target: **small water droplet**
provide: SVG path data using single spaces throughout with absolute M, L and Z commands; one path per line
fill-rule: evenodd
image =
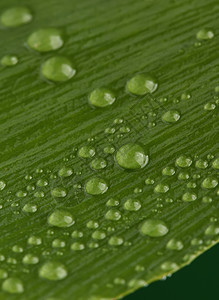
M 145 221 L 144 222 L 140 227 L 140 231 L 143 235 L 147 235 L 151 237 L 159 237 L 163 236 L 167 234 L 169 230 L 165 222 L 161 220 L 157 219 L 149 219 Z
M 91 220 L 89 221 L 88 221 L 86 225 L 87 227 L 87 228 L 91 229 L 95 229 L 99 227 L 99 223 L 97 221 Z
M 60 210 L 58 209 L 49 215 L 48 220 L 49 225 L 59 227 L 68 227 L 72 226 L 75 222 L 71 213 L 65 210 Z
M 95 149 L 93 147 L 89 146 L 83 146 L 79 149 L 78 154 L 79 156 L 83 158 L 90 158 L 94 156 L 95 154 Z
M 131 199 L 127 199 L 124 204 L 124 209 L 128 211 L 138 211 L 141 207 L 141 202 L 139 200 L 133 199 L 129 198 Z
M 71 236 L 74 238 L 82 238 L 83 236 L 83 232 L 76 230 L 74 231 L 73 231 Z
M 105 218 L 109 220 L 116 221 L 117 221 L 121 218 L 121 214 L 119 210 L 114 209 L 110 209 L 105 215 Z
M 211 189 L 215 188 L 218 184 L 218 180 L 216 178 L 212 177 L 208 177 L 204 179 L 202 183 L 202 187 L 206 189 Z
M 8 27 L 15 27 L 29 23 L 32 19 L 33 18 L 32 14 L 28 8 L 24 6 L 19 6 L 17 7 L 13 7 L 6 10 L 2 13 L 1 18 L 1 22 L 3 26 Z
M 0 279 L 4 279 L 8 277 L 8 273 L 3 269 L 0 269 Z
M 35 213 L 37 210 L 37 205 L 29 203 L 27 203 L 27 205 L 26 203 L 22 209 L 22 211 L 29 213 Z
M 105 238 L 106 236 L 105 232 L 103 231 L 97 230 L 92 233 L 92 238 L 94 239 L 101 240 Z
M 192 163 L 192 162 L 191 158 L 184 155 L 180 156 L 180 157 L 176 159 L 176 165 L 179 167 L 184 168 L 189 167 Z
M 85 187 L 86 192 L 91 195 L 99 195 L 104 193 L 108 190 L 108 186 L 105 180 L 101 178 L 97 177 L 93 177 L 86 182 Z
M 153 185 L 155 181 L 153 179 L 149 178 L 148 177 L 145 181 L 145 184 L 148 185 Z
M 54 241 L 53 239 L 52 246 L 54 248 L 64 248 L 65 246 L 65 241 L 59 239 L 55 239 Z
M 23 248 L 17 245 L 15 245 L 12 247 L 12 251 L 16 253 L 22 253 L 23 252 Z
M 2 57 L 1 61 L 1 65 L 6 66 L 10 66 L 8 67 L 16 65 L 18 62 L 18 58 L 14 55 L 6 55 Z
M 216 108 L 216 104 L 214 103 L 209 102 L 204 105 L 204 110 L 209 111 L 211 111 L 215 109 Z
M 197 161 L 196 160 L 195 166 L 200 169 L 204 169 L 208 167 L 208 162 L 206 160 L 200 159 Z
M 122 168 L 129 169 L 133 170 L 142 168 L 146 166 L 148 162 L 149 158 L 147 154 L 146 156 L 144 149 L 141 146 L 137 144 L 130 143 L 122 146 L 117 152 L 115 157 L 117 162 Z
M 168 261 L 165 262 L 161 264 L 161 269 L 165 271 L 172 271 L 177 269 L 178 268 L 180 267 L 174 262 Z
M 212 167 L 215 169 L 219 169 L 219 158 L 216 158 L 212 163 Z
M 123 238 L 117 236 L 113 236 L 109 239 L 108 243 L 109 245 L 114 246 L 118 246 L 122 245 L 124 241 L 123 242 Z
M 32 254 L 26 254 L 23 258 L 23 260 L 22 260 L 24 264 L 37 264 L 39 262 L 39 258 L 36 256 Z
M 70 60 L 65 57 L 61 56 L 57 56 L 47 59 L 43 64 L 41 70 L 43 76 L 47 79 L 56 82 L 62 82 L 66 81 L 70 79 L 76 74 L 76 70 L 72 67 L 72 64 Z
M 1 180 L 0 181 L 0 191 L 2 191 L 6 186 L 6 185 L 5 181 Z
M 115 207 L 119 205 L 120 204 L 118 200 L 113 198 L 111 198 L 107 201 L 106 206 L 111 207 Z
M 66 267 L 62 264 L 58 262 L 52 261 L 48 262 L 47 261 L 44 265 L 43 264 L 39 270 L 39 275 L 40 277 L 45 279 L 57 281 L 55 280 L 61 280 L 65 278 L 68 274 Z
M 173 239 L 175 238 L 171 239 L 170 239 L 167 244 L 167 246 L 166 244 L 167 249 L 180 251 L 182 249 L 183 249 L 184 246 L 182 241 L 177 239 Z
M 28 244 L 33 245 L 38 245 L 42 244 L 42 239 L 40 237 L 34 236 L 32 236 L 28 238 Z
M 165 176 L 173 176 L 175 173 L 175 169 L 172 167 L 166 167 L 162 170 L 162 174 Z
M 210 203 L 214 200 L 209 196 L 205 196 L 202 198 L 202 202 L 205 203 Z
M 92 160 L 90 164 L 91 168 L 95 170 L 99 170 L 104 169 L 107 165 L 107 163 L 105 159 L 103 158 L 96 158 Z
M 109 89 L 105 88 L 98 88 L 94 90 L 90 93 L 90 94 L 88 98 L 90 104 L 96 107 L 105 107 L 111 105 L 115 102 L 116 98 L 114 93 Z
M 149 74 L 137 74 L 128 81 L 126 87 L 129 92 L 135 95 L 144 95 L 148 93 L 152 93 L 157 90 L 158 86 L 158 84 L 157 79 Z
M 196 35 L 196 38 L 199 40 L 208 40 L 213 38 L 214 37 L 214 33 L 211 29 L 205 28 L 201 29 Z
M 191 202 L 196 200 L 197 199 L 197 195 L 195 193 L 187 192 L 183 194 L 182 199 L 183 201 L 187 202 Z
M 191 240 L 191 245 L 194 246 L 198 246 L 203 244 L 203 240 L 201 239 L 195 238 Z
M 9 293 L 14 294 L 16 294 L 23 293 L 24 289 L 22 281 L 19 279 L 14 277 L 10 277 L 10 278 L 5 279 L 2 285 L 2 290 Z
M 78 251 L 84 250 L 85 248 L 84 244 L 83 243 L 75 242 L 71 245 L 71 250 Z
M 180 118 L 181 117 L 179 112 L 174 110 L 170 110 L 170 111 L 165 112 L 162 117 L 162 120 L 167 123 L 173 123 L 177 122 Z
M 64 188 L 60 187 L 55 187 L 57 188 L 52 189 L 51 194 L 53 197 L 62 198 L 66 196 L 67 194 L 66 190 Z
M 22 192 L 21 190 L 17 192 L 16 195 L 16 196 L 20 198 L 28 196 L 27 195 L 27 193 L 23 191 Z
M 37 51 L 42 52 L 46 52 L 56 50 L 62 47 L 64 43 L 62 36 L 61 31 L 55 28 L 46 28 L 35 31 L 28 38 L 27 43 L 29 47 Z
M 218 235 L 219 233 L 219 225 L 217 224 L 211 224 L 210 227 L 209 225 L 205 231 L 205 235 L 210 236 Z

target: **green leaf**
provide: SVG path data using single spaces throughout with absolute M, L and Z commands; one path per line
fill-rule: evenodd
M 19 4 L 14 0 L 2 0 L 0 6 L 1 37 L 0 98 L 1 103 L 0 220 L 1 231 L 0 244 L 0 299 L 44 300 L 59 299 L 95 300 L 117 299 L 140 287 L 174 272 L 188 264 L 203 252 L 218 242 L 219 225 L 218 220 L 218 158 L 216 141 L 217 135 L 219 93 L 218 70 L 218 42 L 219 8 L 216 0 L 151 1 L 121 0 L 47 1 L 37 0 L 19 1 L 20 8 L 13 9 Z

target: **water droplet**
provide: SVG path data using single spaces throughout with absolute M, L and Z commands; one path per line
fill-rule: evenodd
M 37 51 L 42 52 L 46 52 L 58 49 L 62 47 L 64 43 L 61 32 L 60 30 L 53 28 L 44 28 L 46 29 L 41 29 L 34 32 L 28 37 L 27 43 L 29 47 Z
M 174 262 L 168 261 L 165 262 L 161 264 L 161 269 L 165 271 L 172 271 L 177 269 L 178 268 L 180 267 Z
M 23 252 L 23 248 L 17 245 L 15 245 L 12 247 L 12 251 L 16 253 L 22 253 Z
M 74 238 L 82 238 L 83 236 L 83 232 L 76 230 L 74 231 L 73 231 L 71 236 Z
M 43 187 L 48 185 L 48 181 L 44 179 L 39 179 L 36 184 L 37 186 L 42 187 Z
M 4 66 L 13 66 L 17 64 L 18 62 L 18 58 L 16 56 L 12 55 L 6 55 L 4 56 L 3 56 L 1 60 L 1 64 Z
M 105 193 L 108 189 L 108 185 L 107 185 L 106 181 L 101 178 L 97 177 L 93 177 L 86 182 L 85 187 L 86 192 L 91 195 L 97 195 Z
M 37 205 L 29 203 L 27 203 L 27 205 L 26 203 L 22 209 L 22 211 L 29 213 L 35 213 L 37 210 Z
M 148 93 L 152 93 L 157 90 L 158 86 L 158 83 L 156 78 L 148 74 L 138 74 L 133 77 L 127 82 L 127 90 L 131 93 L 135 95 L 144 95 Z
M 143 272 L 145 270 L 144 266 L 138 265 L 136 265 L 135 270 L 137 272 Z
M 23 191 L 22 192 L 21 190 L 17 192 L 16 195 L 16 196 L 20 198 L 28 196 L 27 195 L 27 193 Z
M 66 190 L 64 188 L 60 187 L 55 187 L 57 188 L 52 189 L 51 194 L 53 197 L 61 198 L 66 196 L 67 194 Z
M 43 198 L 44 196 L 44 192 L 42 191 L 37 191 L 34 193 L 34 197 L 39 198 Z
M 59 170 L 58 175 L 61 177 L 68 177 L 72 175 L 73 173 L 73 172 L 72 168 L 68 167 L 63 167 Z
M 211 29 L 205 28 L 203 29 L 202 29 L 196 34 L 196 38 L 199 40 L 208 40 L 213 38 L 214 37 L 214 33 Z
M 177 111 L 171 110 L 166 112 L 165 112 L 162 117 L 162 120 L 165 122 L 169 123 L 173 123 L 177 122 L 180 118 L 180 113 Z
M 141 279 L 133 279 L 129 281 L 128 286 L 133 289 L 136 289 L 141 287 L 146 286 L 148 285 L 146 281 Z
M 206 160 L 200 159 L 198 161 L 197 160 L 195 165 L 197 168 L 204 169 L 208 167 L 208 162 Z
M 123 242 L 123 238 L 117 236 L 113 236 L 109 239 L 108 243 L 109 245 L 114 246 L 118 246 L 122 245 L 124 241 Z
M 172 238 L 174 239 L 170 239 L 167 244 L 167 246 L 166 244 L 167 249 L 180 251 L 182 249 L 183 249 L 184 246 L 181 240 L 179 240 Z
M 219 158 L 216 158 L 212 163 L 212 167 L 215 169 L 219 169 Z M 1 185 L 0 184 L 0 186 L 1 186 Z M 0 189 L 1 189 L 1 188 L 0 187 Z
M 53 239 L 52 246 L 54 248 L 64 248 L 65 246 L 65 241 L 59 239 L 55 239 L 54 241 Z
M 115 278 L 114 280 L 114 284 L 119 285 L 124 285 L 125 283 L 125 279 L 121 278 Z
M 209 196 L 205 196 L 202 198 L 202 202 L 205 203 L 210 203 L 214 200 Z
M 41 267 L 39 271 L 39 276 L 46 279 L 51 280 L 61 280 L 65 278 L 68 274 L 66 267 L 62 264 L 58 262 L 52 261 L 48 262 L 47 262 L 43 265 Z
M 120 204 L 118 200 L 113 198 L 111 198 L 107 201 L 106 206 L 111 207 L 115 207 L 119 205 Z
M 105 238 L 106 236 L 105 232 L 103 231 L 97 230 L 92 233 L 92 238 L 94 239 L 101 240 Z
M 204 105 L 204 110 L 209 111 L 211 111 L 215 109 L 216 108 L 216 104 L 214 103 L 209 102 Z
M 85 248 L 84 244 L 78 242 L 74 242 L 71 246 L 71 250 L 78 251 L 84 250 Z
M 180 157 L 176 159 L 176 165 L 179 167 L 184 168 L 189 167 L 192 163 L 192 162 L 191 158 L 184 155 L 180 156 Z
M 0 191 L 2 191 L 6 186 L 6 185 L 5 181 L 1 180 L 0 181 Z
M 48 220 L 49 225 L 59 227 L 68 227 L 72 226 L 75 222 L 71 213 L 65 210 L 58 210 L 58 209 L 54 211 L 54 212 L 49 215 Z
M 173 176 L 175 173 L 175 169 L 172 167 L 166 167 L 162 170 L 162 174 L 165 176 Z
M 115 157 L 118 164 L 123 168 L 127 169 L 131 169 L 133 170 L 142 168 L 147 165 L 149 159 L 148 155 L 146 155 L 144 150 L 141 146 L 137 144 L 130 143 L 122 146 L 117 152 Z
M 208 177 L 204 179 L 202 183 L 202 187 L 207 189 L 211 189 L 215 188 L 218 184 L 218 180 L 216 178 L 210 177 Z
M 191 240 L 191 245 L 194 246 L 198 246 L 203 244 L 203 240 L 201 239 L 195 238 Z
M 217 224 L 211 224 L 210 227 L 209 225 L 205 231 L 205 235 L 209 236 L 213 236 L 219 234 L 219 225 Z
M 121 214 L 119 210 L 114 209 L 110 209 L 105 215 L 105 218 L 109 220 L 116 221 L 117 221 L 121 218 Z
M 145 184 L 148 185 L 153 185 L 155 181 L 153 179 L 149 178 L 148 177 L 145 181 Z
M 4 279 L 8 277 L 8 273 L 3 269 L 0 269 L 0 279 Z
M 42 244 L 42 239 L 40 237 L 34 236 L 32 236 L 28 238 L 28 244 L 33 245 L 38 245 Z
M 92 169 L 97 170 L 104 169 L 107 165 L 107 163 L 105 159 L 103 158 L 96 158 L 92 160 L 90 165 Z
M 43 64 L 41 70 L 43 76 L 47 79 L 56 82 L 62 82 L 66 81 L 70 79 L 75 75 L 76 71 L 72 66 L 72 64 L 70 60 L 65 57 L 61 56 L 57 56 L 47 59 Z
M 166 184 L 160 183 L 159 185 L 158 183 L 154 189 L 155 192 L 158 193 L 165 193 L 169 190 L 169 186 Z
M 195 182 L 188 182 L 187 185 L 188 188 L 192 188 L 193 189 L 197 187 L 195 186 L 197 186 Z
M 26 254 L 23 258 L 23 260 L 22 260 L 24 264 L 37 264 L 39 262 L 39 258 L 36 256 L 32 254 Z
M 96 242 L 90 242 L 88 245 L 89 248 L 94 249 L 95 249 L 99 247 L 99 244 Z
M 141 202 L 139 200 L 133 199 L 129 198 L 131 199 L 127 199 L 124 204 L 124 209 L 128 211 L 138 211 L 141 207 Z
M 163 236 L 167 234 L 169 230 L 165 222 L 161 220 L 157 219 L 148 219 L 142 224 L 140 228 L 140 232 L 144 235 L 147 235 L 151 237 L 159 237 Z
M 28 8 L 24 6 L 19 6 L 21 7 L 13 7 L 6 10 L 2 13 L 1 18 L 1 23 L 6 27 L 15 27 L 28 23 L 32 20 L 32 14 Z
M 2 290 L 8 292 L 12 294 L 16 294 L 21 293 L 24 291 L 23 284 L 21 280 L 17 278 L 11 277 L 7 279 L 3 282 L 2 286 Z
M 189 179 L 189 174 L 185 172 L 180 172 L 178 176 L 178 179 L 181 180 L 185 180 Z
M 184 92 L 183 94 L 182 92 L 181 99 L 182 100 L 189 100 L 191 98 L 191 94 L 188 92 Z
M 104 148 L 104 152 L 107 154 L 113 154 L 115 152 L 115 148 L 112 146 L 108 146 Z
M 95 229 L 99 227 L 99 223 L 97 221 L 91 220 L 89 221 L 88 221 L 86 225 L 87 227 L 87 228 L 91 229 Z
M 105 107 L 111 105 L 115 102 L 116 98 L 114 94 L 110 89 L 104 88 L 98 88 L 94 90 L 93 90 L 90 94 L 88 98 L 90 104 L 96 107 Z
M 187 202 L 191 202 L 196 200 L 197 199 L 197 195 L 195 193 L 187 192 L 183 194 L 182 199 L 183 201 Z

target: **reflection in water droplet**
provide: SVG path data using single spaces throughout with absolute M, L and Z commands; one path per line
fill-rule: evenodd
M 97 177 L 93 177 L 86 182 L 85 187 L 86 192 L 91 195 L 97 195 L 105 193 L 108 189 L 108 185 L 107 185 L 106 181 L 101 178 Z
M 115 102 L 116 98 L 113 92 L 110 90 L 106 88 L 99 88 L 94 90 L 90 93 L 90 94 L 88 98 L 90 104 L 96 107 L 105 107 L 111 105 Z
M 60 210 L 58 209 L 54 211 L 54 212 L 49 215 L 48 220 L 49 225 L 59 227 L 68 227 L 72 226 L 75 222 L 70 212 L 69 212 L 65 210 Z
M 169 230 L 165 222 L 161 220 L 157 219 L 148 219 L 142 224 L 140 228 L 140 232 L 144 235 L 147 235 L 151 237 L 159 237 L 163 236 L 167 234 Z
M 66 267 L 62 264 L 58 262 L 52 261 L 51 262 L 47 262 L 43 265 L 41 267 L 39 271 L 39 276 L 46 279 L 51 280 L 55 280 L 53 281 L 60 280 L 64 279 L 67 275 L 68 273 Z
M 6 27 L 15 27 L 28 23 L 32 20 L 32 14 L 28 8 L 24 6 L 19 6 L 21 7 L 13 7 L 6 10 L 2 13 L 1 18 L 1 23 Z
M 146 155 L 144 150 L 141 146 L 137 144 L 129 143 L 130 144 L 123 145 L 117 152 L 115 157 L 118 164 L 123 168 L 127 169 L 131 169 L 133 170 L 142 168 L 147 165 L 149 159 L 148 155 Z
M 66 81 L 70 79 L 75 75 L 76 71 L 72 66 L 72 64 L 70 60 L 65 57 L 61 56 L 57 56 L 47 59 L 43 64 L 41 70 L 43 76 L 47 79 L 56 82 L 62 82 Z
M 127 82 L 127 90 L 131 93 L 135 95 L 144 95 L 148 93 L 152 93 L 157 90 L 158 86 L 158 83 L 156 78 L 148 74 L 138 74 L 133 77 Z
M 2 286 L 2 290 L 12 294 L 18 294 L 23 292 L 24 290 L 22 281 L 20 279 L 12 277 L 11 277 L 7 279 L 3 282 Z
M 34 32 L 28 37 L 27 43 L 29 47 L 37 51 L 42 52 L 46 52 L 58 49 L 62 47 L 64 43 L 61 32 L 60 30 L 53 28 L 44 28 L 46 29 L 41 29 Z

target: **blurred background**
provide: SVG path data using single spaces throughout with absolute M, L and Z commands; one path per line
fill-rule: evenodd
M 165 300 L 191 300 L 189 299 L 198 300 L 204 300 L 219 299 L 219 245 L 216 245 L 196 259 L 193 263 L 172 275 L 171 277 L 166 279 L 167 280 L 159 281 L 153 283 L 147 287 L 143 288 L 124 298 L 123 300 L 156 300 L 160 299 Z

